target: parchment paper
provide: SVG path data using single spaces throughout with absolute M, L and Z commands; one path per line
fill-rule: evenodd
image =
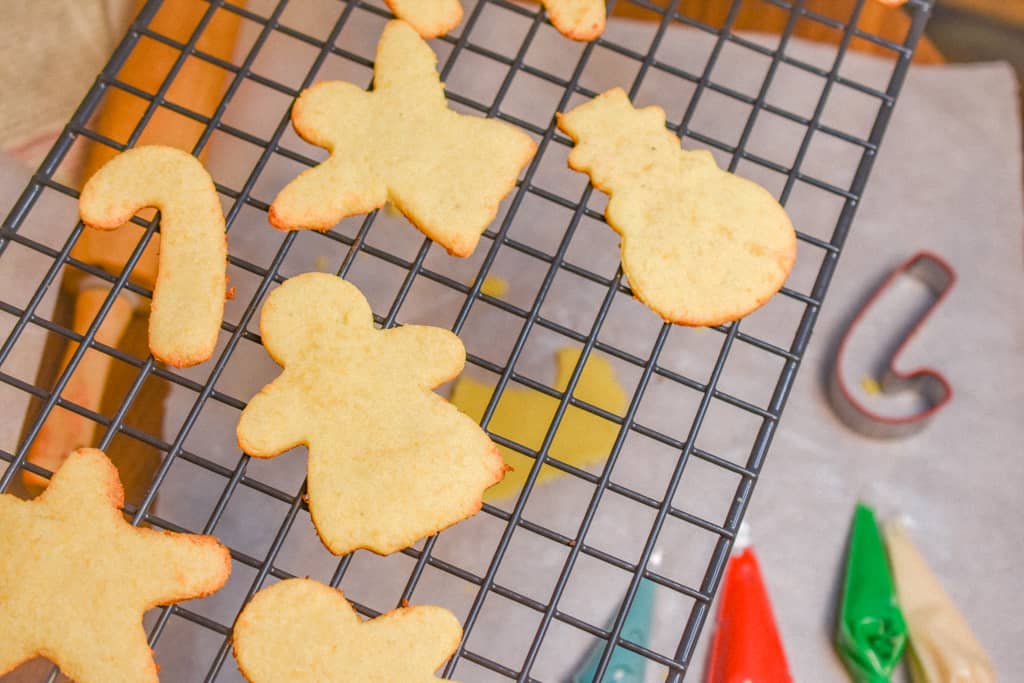
M 1024 364 L 1020 125 L 1014 76 L 1006 64 L 913 68 L 748 514 L 796 681 L 842 681 L 845 675 L 830 645 L 835 593 L 852 505 L 862 495 L 913 520 L 916 540 L 989 649 L 1004 681 L 1024 671 L 1018 567 L 1024 558 L 1019 531 Z M 835 418 L 823 397 L 823 372 L 842 322 L 888 270 L 922 247 L 947 257 L 960 274 L 956 289 L 906 354 L 907 363 L 932 365 L 945 373 L 957 392 L 953 402 L 921 435 L 899 442 L 877 442 L 854 435 Z M 468 642 L 469 649 L 518 670 L 539 624 L 539 614 L 491 593 Z M 546 603 L 569 550 L 519 528 L 497 573 L 498 584 Z M 241 485 L 213 533 L 238 550 L 263 559 L 286 516 L 287 506 Z M 629 578 L 625 572 L 581 554 L 570 575 L 558 610 L 603 627 L 617 607 Z M 191 530 L 203 528 L 227 480 L 178 459 L 162 487 L 156 513 Z M 603 495 L 585 543 L 633 562 L 642 548 L 655 512 L 613 493 Z M 351 599 L 381 612 L 394 607 L 415 560 L 400 554 L 385 558 L 357 551 L 341 586 Z M 209 632 L 175 616 L 155 647 L 163 681 L 200 681 L 221 640 Z M 535 489 L 525 509 L 525 518 L 574 537 L 594 487 L 563 476 Z M 723 523 L 738 477 L 695 458 L 689 464 L 673 504 L 717 523 Z M 659 539 L 660 573 L 698 587 L 716 537 L 671 519 Z M 662 497 L 676 456 L 671 449 L 632 433 L 611 478 L 655 498 Z M 489 515 L 480 515 L 442 534 L 433 555 L 483 575 L 505 525 Z M 764 407 L 782 363 L 738 341 L 725 368 L 718 388 Z M 655 378 L 638 410 L 638 422 L 684 439 L 700 395 Z M 562 271 L 556 278 L 541 314 L 587 334 L 605 290 Z M 185 449 L 233 469 L 240 455 L 233 435 L 238 412 L 210 400 L 185 443 Z M 469 352 L 503 364 L 520 325 L 514 317 L 477 302 L 461 334 Z M 541 681 L 564 681 L 595 642 L 589 635 L 554 620 L 530 674 Z M 715 400 L 697 446 L 743 464 L 758 422 Z M 599 338 L 646 358 L 660 323 L 644 306 L 618 295 Z M 719 332 L 681 329 L 673 329 L 659 364 L 705 382 L 723 339 Z M 275 562 L 282 570 L 327 581 L 336 567 L 302 511 Z M 279 372 L 260 347 L 242 339 L 216 388 L 244 401 Z M 224 121 L 268 138 L 289 99 L 248 83 L 230 106 Z M 531 197 L 521 209 L 509 236 L 552 253 L 570 218 L 565 210 Z M 232 253 L 266 267 L 284 238 L 256 210 L 244 209 L 228 234 Z M 462 297 L 420 277 L 415 282 L 397 321 L 451 326 Z M 617 238 L 608 228 L 586 218 L 569 246 L 568 260 L 611 276 L 617 265 Z M 842 202 L 800 183 L 786 205 L 800 229 L 828 239 Z M 859 150 L 820 134 L 814 137 L 803 171 L 848 186 Z M 280 273 L 338 269 L 348 249 L 320 234 L 299 233 Z M 509 281 L 507 300 L 528 309 L 547 265 L 504 248 L 491 272 Z M 348 274 L 384 316 L 405 272 L 363 253 Z M 659 588 L 649 648 L 672 657 L 693 603 Z M 744 331 L 788 347 L 802 310 L 795 302 L 778 297 L 742 323 Z M 762 112 L 749 149 L 779 163 L 790 164 L 804 129 Z M 464 619 L 476 587 L 428 567 L 411 601 L 444 605 Z M 314 55 L 300 43 L 274 38 L 253 69 L 297 86 Z M 260 151 L 218 132 L 208 162 L 217 181 L 238 188 Z M 823 122 L 866 137 L 878 102 L 838 85 Z M 502 109 L 546 125 L 558 93 L 538 79 L 517 77 Z M 707 94 L 692 123 L 699 132 L 735 142 L 748 113 L 722 97 Z M 822 81 L 781 66 L 768 100 L 809 116 Z M 256 573 L 237 562 L 227 589 L 187 607 L 229 625 Z M 572 342 L 539 328 L 529 336 L 518 371 L 550 384 L 556 351 Z M 502 75 L 495 64 L 466 57 L 447 80 L 450 91 L 477 97 L 493 94 Z M 701 33 L 673 26 L 657 57 L 699 72 L 711 44 Z M 381 213 L 366 242 L 412 260 L 422 239 L 403 219 Z M 249 463 L 246 475 L 288 491 L 298 491 L 306 460 L 301 449 L 270 461 Z M 579 197 L 586 179 L 565 169 L 565 147 L 552 145 L 534 182 L 565 197 Z M 582 80 L 593 91 L 631 83 L 636 63 L 598 49 Z M 678 121 L 693 87 L 652 70 L 636 100 L 661 104 Z M 713 77 L 755 94 L 766 64 L 751 53 L 726 52 Z M 578 48 L 544 27 L 526 62 L 559 72 L 571 69 Z M 357 11 L 340 39 L 345 48 L 370 58 L 383 20 Z M 472 258 L 460 262 L 431 247 L 426 266 L 463 282 L 471 282 L 490 243 L 485 240 Z M 472 34 L 476 42 L 507 52 L 519 44 L 512 24 L 486 14 Z M 844 75 L 884 88 L 891 64 L 852 52 L 841 67 Z M 276 155 L 256 184 L 254 196 L 267 202 L 301 167 Z M 809 293 L 822 253 L 802 243 L 789 287 Z M 175 435 L 197 399 L 195 393 L 177 387 L 171 394 L 163 435 Z M 654 26 L 613 20 L 607 34 L 620 43 L 644 50 Z M 232 266 L 237 296 L 227 307 L 226 319 L 238 322 L 259 280 Z M 9 254 L 0 261 L 3 292 L 29 291 L 44 271 L 27 278 Z M 331 57 L 319 75 L 369 84 L 370 71 Z M 793 41 L 787 52 L 828 68 L 835 48 Z M 324 34 L 330 24 L 308 5 L 286 19 L 298 28 Z M 507 680 L 463 659 L 455 675 L 462 681 Z M 778 193 L 784 178 L 742 162 L 738 170 Z M 615 360 L 617 376 L 631 395 L 640 371 Z M 710 623 L 687 680 L 701 680 Z M 322 157 L 288 130 L 282 144 Z M 230 658 L 217 680 L 241 680 Z M 202 382 L 212 363 L 184 372 Z M 360 221 L 350 219 L 337 230 L 354 235 Z M 651 665 L 647 680 L 661 680 L 665 670 Z M 591 206 L 602 208 L 605 199 L 595 192 Z M 450 46 L 434 42 L 443 60 Z M 65 235 L 72 222 L 53 226 Z

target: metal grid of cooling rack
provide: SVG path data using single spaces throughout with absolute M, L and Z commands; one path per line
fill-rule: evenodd
M 531 667 L 553 619 L 575 627 L 604 643 L 596 680 L 603 678 L 614 648 L 623 647 L 661 665 L 672 682 L 684 677 L 736 533 L 751 496 L 911 58 L 930 11 L 931 0 L 910 0 L 905 7 L 912 25 L 901 45 L 856 28 L 864 0 L 845 21 L 809 12 L 801 0 L 754 0 L 789 13 L 786 27 L 775 50 L 749 40 L 731 30 L 743 0 L 732 0 L 724 25 L 711 27 L 687 15 L 676 0 L 664 6 L 650 0 L 625 0 L 661 17 L 648 49 L 644 53 L 603 38 L 584 47 L 568 79 L 530 65 L 523 58 L 546 16 L 539 9 L 503 0 L 479 0 L 455 35 L 444 38 L 452 50 L 439 66 L 444 79 L 463 55 L 474 53 L 505 64 L 509 69 L 491 104 L 449 93 L 453 102 L 519 126 L 538 138 L 538 153 L 513 192 L 507 213 L 485 233 L 485 254 L 474 284 L 466 285 L 423 265 L 432 244 L 425 239 L 411 261 L 366 243 L 377 213 L 367 215 L 353 238 L 333 231 L 326 234 L 348 250 L 338 274 L 345 277 L 357 253 L 367 252 L 405 271 L 404 279 L 387 311 L 375 311 L 377 323 L 392 326 L 416 278 L 426 278 L 458 293 L 464 299 L 452 329 L 458 334 L 475 303 L 482 300 L 519 318 L 521 328 L 505 365 L 471 355 L 468 361 L 499 376 L 481 424 L 486 428 L 506 387 L 513 381 L 555 398 L 559 405 L 540 449 L 535 451 L 493 433 L 495 442 L 536 459 L 522 492 L 511 511 L 486 504 L 483 513 L 504 523 L 504 532 L 482 576 L 432 555 L 437 536 L 403 552 L 416 562 L 396 605 L 410 598 L 426 566 L 452 575 L 475 586 L 475 597 L 464 621 L 466 637 L 443 671 L 450 676 L 463 659 L 509 679 L 532 681 Z M 56 169 L 79 137 L 121 149 L 132 146 L 159 105 L 206 126 L 193 151 L 199 153 L 216 130 L 260 147 L 261 153 L 242 187 L 217 186 L 230 203 L 226 215 L 229 230 L 244 206 L 264 211 L 269 207 L 252 196 L 253 186 L 273 153 L 310 166 L 315 161 L 280 144 L 289 122 L 284 116 L 268 139 L 223 122 L 228 100 L 249 79 L 292 98 L 312 82 L 329 54 L 370 67 L 372 62 L 346 49 L 337 39 L 356 7 L 387 18 L 387 11 L 358 0 L 338 4 L 338 17 L 326 40 L 304 34 L 281 21 L 288 0 L 281 0 L 268 15 L 215 0 L 185 45 L 158 33 L 149 26 L 162 0 L 149 0 L 0 229 L 0 257 L 13 242 L 53 259 L 34 294 L 22 308 L 0 298 L 0 311 L 17 320 L 0 349 L 0 381 L 34 396 L 42 404 L 14 453 L 0 451 L 8 466 L 0 479 L 0 491 L 7 490 L 19 468 L 50 474 L 25 461 L 27 450 L 55 405 L 100 423 L 102 449 L 120 432 L 161 450 L 165 455 L 140 505 L 126 507 L 134 523 L 185 531 L 153 512 L 154 500 L 174 460 L 182 458 L 225 477 L 225 487 L 204 528 L 188 531 L 214 533 L 232 495 L 242 486 L 287 504 L 288 512 L 265 557 L 254 557 L 232 547 L 233 560 L 256 570 L 247 599 L 270 577 L 290 577 L 274 563 L 304 502 L 305 487 L 289 493 L 246 475 L 247 457 L 240 454 L 235 468 L 226 468 L 184 448 L 185 440 L 205 405 L 213 400 L 240 410 L 244 402 L 213 388 L 240 339 L 260 341 L 247 327 L 267 289 L 284 279 L 277 273 L 297 234 L 289 233 L 266 268 L 232 254 L 229 263 L 261 279 L 238 324 L 223 323 L 228 343 L 214 361 L 204 384 L 94 340 L 117 292 L 125 288 L 147 297 L 150 293 L 127 279 L 160 221 L 136 221 L 146 232 L 121 273 L 115 276 L 70 256 L 84 225 L 71 226 L 62 248 L 52 248 L 19 231 L 44 189 L 76 198 L 78 192 L 54 179 Z M 696 85 L 682 120 L 669 125 L 677 134 L 730 155 L 732 171 L 742 159 L 786 175 L 779 199 L 784 205 L 797 180 L 841 199 L 843 205 L 830 240 L 799 233 L 802 244 L 821 251 L 821 266 L 808 294 L 784 288 L 778 296 L 791 298 L 804 308 L 787 349 L 741 330 L 741 322 L 715 328 L 722 340 L 709 379 L 701 382 L 659 365 L 659 356 L 672 326 L 660 326 L 648 357 L 640 357 L 597 338 L 616 293 L 629 293 L 620 271 L 612 279 L 566 261 L 567 248 L 581 218 L 604 219 L 586 205 L 593 188 L 576 197 L 562 197 L 531 183 L 540 161 L 551 146 L 571 144 L 550 122 L 541 127 L 503 111 L 502 104 L 514 75 L 520 70 L 563 89 L 558 109 L 564 109 L 573 94 L 596 95 L 580 85 L 580 76 L 597 45 L 637 62 L 634 82 L 623 84 L 633 97 L 650 70 L 665 71 Z M 487 594 L 496 593 L 542 615 L 522 665 L 516 670 L 465 647 Z M 694 603 L 671 657 L 621 638 L 624 621 L 642 578 L 687 597 Z M 569 549 L 548 601 L 532 599 L 495 581 L 498 570 L 517 526 Z M 610 625 L 593 625 L 559 608 L 568 575 L 581 554 L 628 572 L 632 579 Z M 575 536 L 567 536 L 521 515 L 543 462 L 595 486 Z M 97 414 L 60 396 L 87 347 L 136 367 L 137 377 L 112 418 Z M 93 324 L 81 336 L 36 312 L 41 300 L 67 264 L 105 280 L 113 287 Z M 548 455 L 556 430 L 570 405 L 617 424 L 618 437 L 599 475 L 579 469 Z M 610 490 L 654 511 L 653 525 L 636 531 L 646 537 L 638 562 L 626 560 L 587 543 L 587 532 L 602 496 Z M 700 585 L 686 585 L 652 569 L 648 563 L 662 527 L 669 517 L 714 533 L 716 540 Z M 23 332 L 30 324 L 81 344 L 52 387 L 38 387 L 1 370 Z M 162 440 L 125 424 L 125 415 L 149 375 L 182 385 L 197 396 L 178 432 Z M 663 496 L 655 498 L 612 481 L 610 474 L 631 430 L 671 447 L 678 454 Z M 737 474 L 740 479 L 723 523 L 709 521 L 673 505 L 673 496 L 687 465 L 694 457 Z M 623 416 L 614 415 L 572 396 L 587 358 L 595 349 L 636 367 L 641 375 Z M 520 375 L 516 366 L 528 334 L 535 327 L 546 328 L 583 346 L 565 392 Z M 723 401 L 754 415 L 761 423 L 743 466 L 695 446 L 711 401 Z M 726 359 L 737 342 L 783 362 L 766 409 L 731 395 L 716 386 Z M 701 392 L 696 412 L 679 417 L 691 423 L 684 441 L 638 423 L 636 409 L 653 375 Z M 564 269 L 607 289 L 588 334 L 577 332 L 540 314 L 556 274 Z M 499 250 L 515 250 L 543 262 L 547 270 L 531 307 L 522 308 L 480 291 Z M 212 117 L 190 111 L 165 99 L 174 77 L 190 55 L 231 72 L 226 95 Z M 555 251 L 549 254 L 510 238 L 508 229 L 525 196 L 534 194 L 573 212 Z M 313 47 L 318 54 L 300 88 L 288 87 L 250 69 L 266 40 L 278 32 Z M 259 25 L 260 33 L 240 64 L 228 63 L 196 49 L 197 42 L 216 11 L 234 12 Z M 148 102 L 147 110 L 126 145 L 91 132 L 87 125 L 106 89 L 123 88 Z M 862 149 L 850 187 L 843 189 L 800 170 L 812 136 L 834 136 Z M 118 81 L 117 72 L 142 35 L 177 51 L 177 60 L 155 96 Z M 727 144 L 689 128 L 700 97 L 711 91 L 751 106 L 738 144 Z M 870 134 L 863 139 L 824 125 L 821 114 L 836 83 L 877 99 L 880 107 Z M 784 166 L 750 152 L 745 147 L 758 114 L 765 110 L 805 128 L 792 165 Z M 780 63 L 822 77 L 824 85 L 812 115 L 802 116 L 767 102 L 765 95 Z M 751 96 L 715 82 L 710 75 L 723 48 L 737 43 L 771 60 L 758 94 Z M 531 25 L 512 59 L 474 42 L 473 29 L 484 7 L 491 4 L 524 17 Z M 677 22 L 712 37 L 714 44 L 704 70 L 695 74 L 660 61 L 655 53 L 669 26 Z M 818 67 L 787 55 L 786 46 L 798 21 L 818 22 L 842 35 L 832 68 Z M 893 67 L 884 90 L 843 77 L 839 67 L 855 38 L 891 50 Z M 199 625 L 220 643 L 205 679 L 214 681 L 229 655 L 231 627 L 182 606 L 164 607 L 149 634 L 155 646 L 172 613 Z M 340 585 L 353 556 L 338 559 L 331 584 Z M 376 611 L 357 603 L 359 611 L 375 617 Z

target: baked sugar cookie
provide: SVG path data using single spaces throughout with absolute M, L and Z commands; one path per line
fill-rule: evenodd
M 573 40 L 587 42 L 594 40 L 603 33 L 605 27 L 606 15 L 605 3 L 601 0 L 541 0 L 555 28 L 563 35 Z
M 248 402 L 236 430 L 242 450 L 253 457 L 270 458 L 301 444 L 309 446 L 308 491 L 311 518 L 326 547 L 339 556 L 362 547 L 381 554 L 394 552 L 478 512 L 485 489 L 501 480 L 506 469 L 497 449 L 478 424 L 431 390 L 458 375 L 466 359 L 463 345 L 453 333 L 439 328 L 413 325 L 385 330 L 375 330 L 370 306 L 356 287 L 338 277 L 323 273 L 308 273 L 289 279 L 271 294 L 262 308 L 260 327 L 265 348 L 285 371 Z
M 610 196 L 604 216 L 622 238 L 622 266 L 635 296 L 669 322 L 692 326 L 715 325 L 738 319 L 764 304 L 783 284 L 795 261 L 796 234 L 784 209 L 767 190 L 750 181 L 720 169 L 708 151 L 683 151 L 678 138 L 665 128 L 665 112 L 659 107 L 634 108 L 623 90 L 616 88 L 558 117 L 558 126 L 576 142 L 568 160 L 570 168 L 589 174 L 593 185 Z
M 454 652 L 462 636 L 461 624 L 449 611 L 433 606 L 414 606 L 397 609 L 368 621 L 362 620 L 340 591 L 310 579 L 290 579 L 264 589 L 257 593 L 241 612 L 234 627 L 233 647 L 241 672 L 250 683 L 356 683 L 430 683 L 440 680 L 433 674 Z
M 152 145 L 134 148 L 115 156 L 101 167 L 84 186 L 79 203 L 80 218 L 90 228 L 112 230 L 122 226 L 141 208 L 154 207 L 161 211 L 161 239 L 157 274 L 149 320 L 149 344 L 155 359 L 175 367 L 189 367 L 209 359 L 213 353 L 222 320 L 226 291 L 226 270 L 227 248 L 224 216 L 214 183 L 200 161 L 186 152 L 172 147 Z
M 423 232 L 455 256 L 468 256 L 473 252 L 481 234 L 493 220 L 502 199 L 511 191 L 519 174 L 534 154 L 536 145 L 525 133 L 501 121 L 459 114 L 448 108 L 443 86 L 436 71 L 436 55 L 406 22 L 392 21 L 386 25 L 378 45 L 372 93 L 347 82 L 323 81 L 302 92 L 292 108 L 292 123 L 304 140 L 331 151 L 328 160 L 300 174 L 279 193 L 269 211 L 270 223 L 281 230 L 308 229 L 327 230 L 345 217 L 368 212 L 390 202 Z
M 463 9 L 460 0 L 385 0 L 388 7 L 397 18 L 406 22 L 415 29 L 420 36 L 426 39 L 434 38 L 445 34 L 457 27 L 463 18 Z
M 230 572 L 230 553 L 212 537 L 134 528 L 122 515 L 123 491 L 115 467 L 99 449 L 78 449 L 69 456 L 40 497 L 26 502 L 9 495 L 0 495 L 0 633 L 0 676 L 33 657 L 45 656 L 77 683 L 154 682 L 159 678 L 142 623 L 143 612 L 155 606 L 208 595 L 223 587 Z
M 444 35 L 458 26 L 462 19 L 463 9 L 459 0 L 384 0 L 397 18 L 410 24 L 421 37 L 428 39 Z M 604 31 L 606 14 L 603 0 L 541 0 L 554 27 L 568 38 L 579 41 L 593 41 Z

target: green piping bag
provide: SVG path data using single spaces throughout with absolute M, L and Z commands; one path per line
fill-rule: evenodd
M 862 503 L 857 503 L 849 541 L 846 571 L 836 633 L 836 646 L 853 680 L 859 683 L 888 683 L 903 653 L 907 640 L 907 627 L 900 609 L 882 538 L 873 510 Z

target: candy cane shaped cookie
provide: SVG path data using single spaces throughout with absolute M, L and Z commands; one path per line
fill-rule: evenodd
M 224 217 L 213 181 L 198 159 L 182 150 L 163 146 L 144 146 L 129 150 L 111 159 L 87 182 L 81 193 L 79 208 L 81 218 L 88 227 L 111 231 L 129 220 L 140 209 L 152 207 L 161 211 L 161 240 L 158 269 L 149 322 L 149 347 L 155 359 L 175 367 L 190 367 L 211 358 L 222 319 L 226 289 L 226 263 L 227 249 Z

